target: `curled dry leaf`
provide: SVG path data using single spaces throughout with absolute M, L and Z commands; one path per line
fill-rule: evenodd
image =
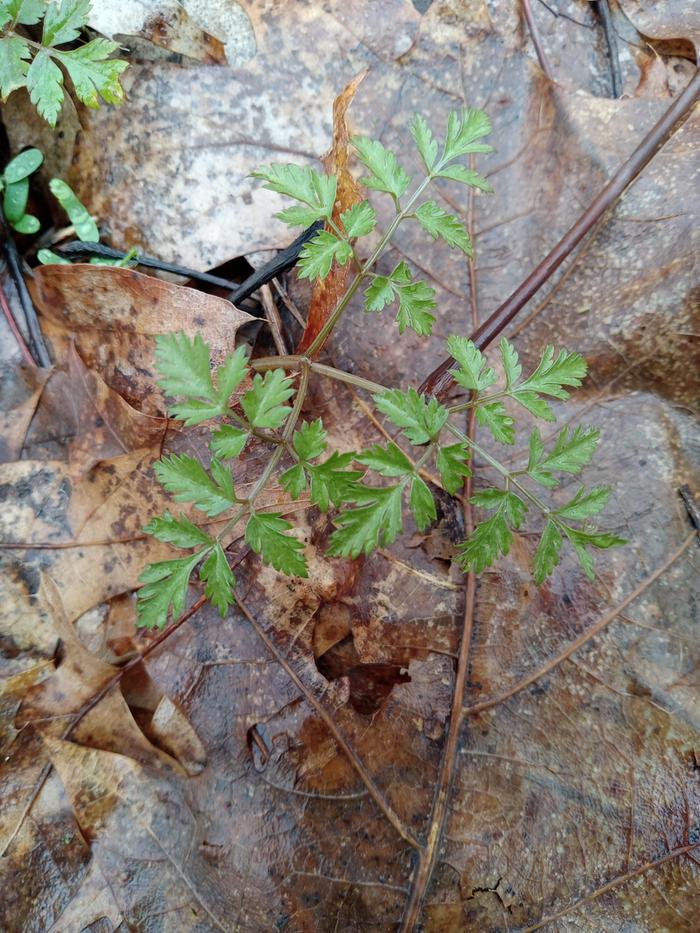
M 341 225 L 340 214 L 363 199 L 363 190 L 355 180 L 348 167 L 350 155 L 350 136 L 352 132 L 348 125 L 347 111 L 354 98 L 358 88 L 367 75 L 367 68 L 349 82 L 333 103 L 333 141 L 330 151 L 321 159 L 324 171 L 337 177 L 337 192 L 333 212 L 333 221 Z M 334 259 L 329 275 L 324 279 L 315 282 L 309 305 L 306 327 L 297 352 L 304 353 L 313 342 L 345 291 L 350 279 L 355 273 L 354 264 L 350 261 L 341 267 Z

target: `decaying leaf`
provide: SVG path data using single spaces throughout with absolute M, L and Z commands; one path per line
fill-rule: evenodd
M 336 198 L 332 217 L 336 224 L 342 223 L 339 215 L 363 199 L 363 190 L 349 171 L 350 145 L 351 130 L 348 125 L 347 111 L 355 96 L 357 89 L 368 73 L 366 69 L 355 77 L 336 98 L 333 105 L 333 141 L 330 151 L 321 159 L 325 173 L 337 176 L 338 180 Z M 351 278 L 356 272 L 351 262 L 341 266 L 335 260 L 329 274 L 325 279 L 316 281 L 311 297 L 305 330 L 297 351 L 303 353 L 312 343 L 345 291 Z
M 97 370 L 108 385 L 146 414 L 163 414 L 163 395 L 155 385 L 153 362 L 156 335 L 172 331 L 183 331 L 192 337 L 199 333 L 222 355 L 233 348 L 237 329 L 255 319 L 223 299 L 162 281 L 130 269 L 116 268 L 107 269 L 77 263 L 71 266 L 52 265 L 39 268 L 34 275 L 34 294 L 37 305 L 47 320 L 45 332 L 56 344 L 56 351 L 63 356 L 65 340 L 74 339 L 76 348 L 86 365 Z
M 287 246 L 289 239 L 288 229 L 272 215 L 283 206 L 281 197 L 261 188 L 249 172 L 269 161 L 313 161 L 329 147 L 331 106 L 336 95 L 364 66 L 397 59 L 411 48 L 420 17 L 409 0 L 385 0 L 380 18 L 372 0 L 356 0 L 352 5 L 334 0 L 329 11 L 318 5 L 276 1 L 241 3 L 252 25 L 257 52 L 252 59 L 229 70 L 202 66 L 184 69 L 174 65 L 131 65 L 124 78 L 128 98 L 124 117 L 140 139 L 126 144 L 108 108 L 85 115 L 85 126 L 69 180 L 92 213 L 109 220 L 115 244 L 137 245 L 146 252 L 199 269 L 215 266 L 237 255 Z M 230 121 L 221 103 L 235 101 L 235 119 Z M 158 99 L 158 121 L 152 121 L 153 101 Z M 108 152 L 100 140 L 111 139 Z M 298 106 L 303 88 L 304 107 Z

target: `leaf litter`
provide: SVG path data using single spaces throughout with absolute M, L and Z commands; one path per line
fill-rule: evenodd
M 197 450 L 197 441 L 167 427 L 153 368 L 153 336 L 165 330 L 201 333 L 222 356 L 252 321 L 225 301 L 126 270 L 56 267 L 37 272 L 34 294 L 60 367 L 44 386 L 21 371 L 8 384 L 9 443 L 2 476 L 4 553 L 2 842 L 6 929 L 83 929 L 93 923 L 169 929 L 395 929 L 419 890 L 424 930 L 602 929 L 633 921 L 642 929 L 692 930 L 698 895 L 697 689 L 697 549 L 677 487 L 697 489 L 698 307 L 692 255 L 694 196 L 689 182 L 697 159 L 698 118 L 691 115 L 593 235 L 511 330 L 524 361 L 534 363 L 546 342 L 573 346 L 589 359 L 592 379 L 569 412 L 572 427 L 594 407 L 602 438 L 598 480 L 614 486 L 614 528 L 632 543 L 600 560 L 598 581 L 589 585 L 566 559 L 541 591 L 529 581 L 527 536 L 477 584 L 471 651 L 453 787 L 435 862 L 425 879 L 416 874 L 413 848 L 397 834 L 392 813 L 411 838 L 427 834 L 449 726 L 464 605 L 460 576 L 435 556 L 436 542 L 420 535 L 356 562 L 319 558 L 332 526 L 313 510 L 292 516 L 308 544 L 309 580 L 286 581 L 248 555 L 236 569 L 243 604 L 222 622 L 209 606 L 138 660 L 152 642 L 134 631 L 133 592 L 141 568 L 161 555 L 139 529 L 166 505 L 148 470 L 160 451 Z M 411 173 L 407 118 L 416 110 L 435 123 L 458 102 L 488 109 L 498 150 L 477 163 L 498 193 L 466 203 L 446 183 L 438 203 L 464 217 L 475 245 L 474 265 L 403 232 L 386 258 L 387 274 L 402 258 L 422 270 L 439 295 L 438 331 L 465 333 L 507 295 L 566 229 L 667 105 L 662 98 L 605 99 L 602 71 L 587 92 L 548 83 L 522 46 L 526 41 L 479 3 L 434 3 L 425 15 L 399 3 L 380 21 L 363 3 L 307 10 L 307 43 L 290 63 L 292 4 L 250 11 L 259 53 L 242 72 L 143 65 L 124 111 L 101 110 L 86 122 L 76 169 L 92 212 L 110 223 L 117 245 L 131 238 L 158 255 L 206 268 L 245 252 L 287 245 L 271 216 L 278 203 L 244 178 L 253 166 L 282 157 L 275 146 L 303 147 L 311 158 L 328 147 L 332 98 L 367 61 L 371 68 L 350 109 L 349 122 L 402 152 Z M 441 349 L 383 327 L 357 329 L 359 309 L 337 331 L 327 350 L 336 365 L 392 385 L 418 384 L 439 361 Z M 168 133 L 187 140 L 225 99 L 228 125 L 250 126 L 249 143 L 205 182 L 230 193 L 212 227 L 192 207 L 202 183 L 192 143 L 161 156 Z M 327 395 L 320 384 L 311 400 L 337 439 L 366 448 L 382 436 L 350 388 Z M 135 164 L 133 152 L 99 144 L 116 118 L 141 127 L 144 101 L 157 89 L 162 135 L 141 129 L 154 165 Z M 302 118 L 279 87 L 309 88 L 312 74 L 317 87 Z M 462 514 L 447 497 L 436 530 L 447 543 Z M 191 99 L 191 81 L 203 95 L 202 113 L 176 112 L 172 101 Z M 150 188 L 105 182 L 115 163 L 124 178 L 147 180 Z M 261 94 L 272 101 L 264 125 L 251 119 Z M 286 289 L 302 308 L 309 295 L 291 276 Z M 239 97 L 221 91 L 235 80 Z

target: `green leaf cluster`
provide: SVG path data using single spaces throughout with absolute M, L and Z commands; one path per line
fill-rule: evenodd
M 302 578 L 309 574 L 303 543 L 282 511 L 266 511 L 255 500 L 274 481 L 292 499 L 334 514 L 326 555 L 352 560 L 392 544 L 403 529 L 406 508 L 421 532 L 437 520 L 438 508 L 423 471 L 433 468 L 444 490 L 455 497 L 465 485 L 474 455 L 503 481 L 472 494 L 470 502 L 487 513 L 457 550 L 456 560 L 465 571 L 481 572 L 511 551 L 513 539 L 534 510 L 545 518 L 532 561 L 532 572 L 539 585 L 555 570 L 567 541 L 589 577 L 594 574 L 593 553 L 625 542 L 593 524 L 611 494 L 607 487 L 580 488 L 562 504 L 543 503 L 540 490 L 555 490 L 563 476 L 578 476 L 591 460 L 600 438 L 597 428 L 564 426 L 551 440 L 535 429 L 530 432 L 526 467 L 512 470 L 456 427 L 452 416 L 468 408 L 495 443 L 515 445 L 517 416 L 525 411 L 547 422 L 556 420 L 552 400 L 565 401 L 586 375 L 586 361 L 577 353 L 547 346 L 533 372 L 526 376 L 514 346 L 504 338 L 500 345 L 500 367 L 493 367 L 472 340 L 458 335 L 447 338 L 454 380 L 466 392 L 466 400 L 449 407 L 410 388 L 377 390 L 367 380 L 300 357 L 281 359 L 278 364 L 249 362 L 243 350 L 236 350 L 215 367 L 205 341 L 182 334 L 158 338 L 156 356 L 160 387 L 175 399 L 169 411 L 190 426 L 212 421 L 209 465 L 182 453 L 165 456 L 153 466 L 157 478 L 172 496 L 215 519 L 230 511 L 215 538 L 184 515 L 176 519 L 168 512 L 151 520 L 145 531 L 165 542 L 194 553 L 154 565 L 144 572 L 139 599 L 141 625 L 161 625 L 184 609 L 190 578 L 196 570 L 205 595 L 224 616 L 234 600 L 235 581 L 221 540 L 243 522 L 247 546 L 278 572 Z M 444 140 L 437 139 L 421 115 L 414 118 L 410 129 L 427 176 L 410 192 L 412 181 L 395 155 L 377 140 L 357 136 L 352 141 L 365 172 L 361 182 L 368 188 L 391 196 L 396 217 L 382 237 L 375 234 L 377 215 L 367 199 L 336 213 L 337 180 L 308 166 L 268 165 L 253 173 L 270 189 L 296 201 L 277 216 L 291 226 L 325 225 L 304 247 L 299 258 L 299 277 L 323 280 L 334 266 L 354 261 L 359 270 L 308 354 L 312 357 L 353 296 L 362 287 L 365 311 L 377 313 L 394 304 L 400 333 L 410 328 L 420 337 L 431 334 L 437 305 L 434 288 L 414 276 L 407 262 L 399 262 L 389 274 L 378 274 L 375 266 L 401 222 L 414 219 L 428 235 L 471 257 L 472 245 L 461 221 L 423 193 L 430 182 L 456 182 L 489 192 L 487 180 L 457 159 L 492 150 L 482 139 L 491 131 L 488 117 L 479 110 L 468 109 L 450 115 Z M 360 451 L 331 449 L 322 419 L 303 420 L 302 410 L 309 377 L 315 372 L 373 391 L 374 408 L 396 430 L 395 438 Z M 237 497 L 230 462 L 243 455 L 251 438 L 271 451 L 247 498 Z M 375 245 L 368 260 L 360 260 L 354 241 L 372 234 Z M 285 369 L 302 370 L 297 398 L 294 379 Z
M 365 312 L 377 312 L 398 300 L 398 309 L 396 317 L 401 335 L 408 327 L 420 336 L 431 335 L 435 316 L 431 313 L 437 306 L 435 290 L 422 280 L 414 280 L 406 261 L 401 261 L 388 276 L 372 275 L 370 283 L 364 293 L 365 301 Z
M 353 452 L 340 453 L 335 450 L 323 463 L 312 463 L 327 450 L 326 434 L 320 418 L 315 421 L 303 423 L 298 431 L 294 432 L 292 446 L 298 462 L 280 476 L 280 484 L 296 501 L 308 488 L 311 502 L 324 512 L 328 511 L 331 506 L 339 507 L 342 503 L 351 501 L 359 481 L 364 475 L 363 471 L 348 469 L 357 455 Z
M 475 171 L 454 161 L 468 154 L 490 152 L 492 147 L 481 141 L 491 130 L 490 121 L 482 111 L 470 109 L 449 115 L 446 137 L 438 158 L 439 144 L 423 117 L 417 115 L 409 127 L 427 174 L 410 196 L 411 179 L 393 152 L 377 140 L 362 135 L 351 138 L 357 158 L 367 172 L 359 180 L 367 188 L 390 195 L 394 203 L 397 218 L 365 264 L 356 255 L 353 241 L 375 231 L 377 217 L 374 209 L 366 199 L 334 217 L 333 213 L 337 189 L 336 179 L 306 166 L 279 164 L 264 166 L 252 174 L 264 182 L 265 187 L 299 202 L 276 215 L 290 226 L 307 226 L 321 220 L 326 226 L 304 245 L 298 261 L 299 277 L 314 280 L 327 278 L 334 264 L 344 266 L 353 258 L 358 264 L 357 284 L 366 279 L 364 308 L 369 312 L 377 312 L 394 303 L 398 303 L 397 321 L 401 334 L 409 328 L 420 336 L 430 335 L 435 318 L 432 312 L 436 307 L 435 291 L 427 282 L 414 278 L 407 264 L 401 261 L 389 275 L 378 275 L 372 269 L 399 223 L 414 218 L 433 239 L 439 239 L 470 257 L 473 252 L 469 235 L 459 218 L 443 209 L 434 198 L 418 202 L 430 182 L 442 179 L 464 184 L 486 192 L 491 190 L 488 182 Z M 408 196 L 408 202 L 402 207 L 401 198 Z M 356 286 L 351 286 L 347 295 L 353 294 Z
M 0 0 L 0 98 L 4 101 L 15 90 L 26 87 L 38 112 L 51 126 L 55 126 L 64 98 L 64 75 L 59 63 L 69 76 L 78 99 L 90 108 L 99 108 L 100 100 L 117 105 L 123 102 L 125 94 L 120 84 L 120 75 L 127 67 L 127 62 L 109 58 L 118 48 L 118 43 L 104 38 L 96 38 L 74 49 L 58 48 L 76 41 L 87 23 L 91 4 L 88 0 Z M 33 26 L 43 21 L 41 40 L 38 48 L 16 32 L 17 26 Z
M 519 477 L 524 476 L 548 490 L 557 487 L 561 479 L 555 474 L 577 475 L 590 463 L 600 439 L 600 432 L 592 426 L 563 427 L 548 446 L 537 427 L 530 432 L 527 467 L 508 478 L 520 488 L 517 495 L 510 489 L 483 491 L 471 498 L 473 504 L 495 511 L 494 515 L 478 525 L 460 550 L 460 564 L 464 569 L 479 572 L 509 551 L 514 529 L 518 529 L 528 507 L 521 496 Z M 594 571 L 590 549 L 604 549 L 625 543 L 623 539 L 611 534 L 599 532 L 586 523 L 604 509 L 610 494 L 610 488 L 599 486 L 588 490 L 582 485 L 573 498 L 560 508 L 541 507 L 546 521 L 533 560 L 533 575 L 539 586 L 560 562 L 562 544 L 566 539 L 571 543 L 587 576 L 592 579 Z M 500 345 L 505 387 L 500 396 L 510 398 L 538 417 L 550 422 L 556 416 L 543 396 L 565 400 L 570 396 L 568 389 L 580 386 L 586 372 L 586 361 L 578 354 L 562 349 L 557 355 L 551 346 L 546 347 L 534 372 L 524 380 L 518 354 L 510 342 L 503 338 Z M 477 421 L 488 428 L 495 440 L 507 444 L 514 444 L 514 421 L 500 401 L 491 401 L 492 396 L 479 394 L 498 380 L 495 371 L 487 367 L 484 357 L 471 341 L 450 337 L 448 348 L 460 367 L 452 373 L 460 384 L 471 390 Z M 536 496 L 530 494 L 530 501 L 542 506 Z
M 212 538 L 182 514 L 177 519 L 168 512 L 161 518 L 154 518 L 144 529 L 145 533 L 181 549 L 198 548 L 196 552 L 185 557 L 158 562 L 147 567 L 138 580 L 144 585 L 138 590 L 137 607 L 137 622 L 140 627 L 163 628 L 172 614 L 174 620 L 181 614 L 185 606 L 188 586 L 192 572 L 200 564 L 199 577 L 204 585 L 204 592 L 223 618 L 234 599 L 235 578 L 221 543 Z

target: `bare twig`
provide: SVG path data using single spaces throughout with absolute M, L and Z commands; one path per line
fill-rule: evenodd
M 467 685 L 476 603 L 476 576 L 473 570 L 466 574 L 464 620 L 460 636 L 458 657 L 448 730 L 431 811 L 425 846 L 418 858 L 409 897 L 405 906 L 401 927 L 402 933 L 411 933 L 418 922 L 425 896 L 437 861 L 456 772 L 459 739 L 463 721 L 463 710 Z M 470 538 L 474 528 L 473 506 L 470 501 L 472 494 L 472 475 L 467 475 L 464 480 L 462 502 L 466 536 Z M 470 314 L 472 327 L 477 327 L 479 318 L 476 262 L 472 256 L 468 261 L 470 289 Z M 474 238 L 475 192 L 470 188 L 468 197 L 467 228 L 470 239 Z M 467 412 L 466 434 L 470 439 L 474 439 L 476 428 L 476 412 L 472 409 Z M 476 160 L 474 154 L 470 158 L 470 170 L 476 170 Z
M 266 284 L 260 287 L 260 296 L 266 319 L 269 325 L 273 340 L 278 353 L 282 356 L 286 356 L 289 351 L 285 344 L 282 328 L 282 322 L 269 285 Z
M 13 335 L 21 351 L 26 363 L 31 367 L 35 367 L 36 363 L 26 343 L 8 302 L 7 297 L 1 283 L 0 284 L 0 303 L 9 328 Z
M 477 346 L 483 349 L 496 338 L 559 267 L 577 245 L 595 225 L 601 216 L 636 178 L 674 131 L 678 122 L 686 116 L 700 95 L 700 72 L 698 72 L 681 95 L 674 100 L 661 118 L 650 131 L 629 158 L 619 169 L 589 206 L 550 252 L 501 306 L 473 332 L 472 337 Z M 453 383 L 450 371 L 456 361 L 447 357 L 423 382 L 420 391 L 440 397 L 446 393 Z
M 521 0 L 522 8 L 541 69 L 548 78 L 553 79 L 553 73 L 549 64 L 532 10 L 530 0 Z

